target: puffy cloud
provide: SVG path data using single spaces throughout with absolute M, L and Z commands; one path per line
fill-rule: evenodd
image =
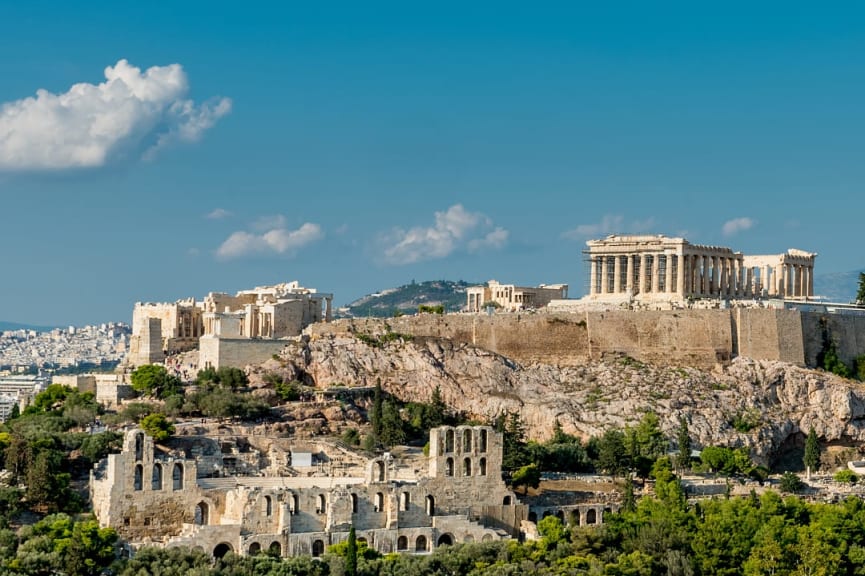
M 502 248 L 506 243 L 509 235 L 508 231 L 500 227 L 493 228 L 493 222 L 482 213 L 469 212 L 460 204 L 455 204 L 443 212 L 435 212 L 435 224 L 430 227 L 415 227 L 408 230 L 397 228 L 382 238 L 384 263 L 395 265 L 404 265 L 427 260 L 444 258 L 460 248 L 471 252 Z
M 102 166 L 114 159 L 129 154 L 152 157 L 156 151 L 175 141 L 197 141 L 203 133 L 231 110 L 231 99 L 219 98 L 200 104 L 185 98 L 189 88 L 187 77 L 181 65 L 155 66 L 143 71 L 121 59 L 116 64 L 105 69 L 105 81 L 99 84 L 81 83 L 73 85 L 67 92 L 55 94 L 43 89 L 37 90 L 35 96 L 0 105 L 0 170 L 46 170 Z
M 205 218 L 213 220 L 217 220 L 226 218 L 232 215 L 231 212 L 222 208 L 216 208 L 205 215 Z
M 756 223 L 756 221 L 748 217 L 739 217 L 725 222 L 722 227 L 722 232 L 724 236 L 731 236 L 743 231 L 751 229 Z
M 314 223 L 305 223 L 296 230 L 289 230 L 282 225 L 259 233 L 240 231 L 232 233 L 220 246 L 216 252 L 216 256 L 221 259 L 231 259 L 254 254 L 265 254 L 269 253 L 293 255 L 301 248 L 322 238 L 324 234 L 319 225 Z
M 644 220 L 637 220 L 626 223 L 624 217 L 619 214 L 605 214 L 599 223 L 581 224 L 572 229 L 567 231 L 561 235 L 566 238 L 577 240 L 589 238 L 595 238 L 612 234 L 616 234 L 629 233 L 634 234 L 648 232 L 655 226 L 655 219 L 650 217 Z

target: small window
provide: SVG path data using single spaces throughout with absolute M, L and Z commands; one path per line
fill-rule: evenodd
M 404 511 L 408 511 L 410 507 L 410 492 L 403 492 L 401 496 L 401 509 Z

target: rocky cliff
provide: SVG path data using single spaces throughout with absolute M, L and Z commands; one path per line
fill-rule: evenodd
M 826 444 L 854 445 L 865 440 L 865 386 L 832 375 L 783 363 L 740 358 L 711 371 L 690 368 L 649 365 L 624 356 L 612 356 L 580 366 L 558 367 L 543 364 L 523 365 L 483 349 L 442 339 L 416 338 L 408 341 L 366 342 L 350 336 L 321 336 L 291 344 L 283 353 L 280 361 L 272 360 L 261 366 L 258 373 L 275 372 L 319 386 L 374 386 L 378 378 L 385 390 L 406 401 L 428 401 L 437 385 L 446 403 L 458 410 L 485 419 L 506 411 L 519 411 L 532 438 L 543 440 L 551 434 L 553 421 L 557 418 L 564 429 L 586 437 L 601 434 L 605 428 L 635 424 L 647 409 L 659 414 L 662 426 L 672 439 L 681 415 L 687 418 L 694 442 L 701 445 L 749 446 L 756 462 L 770 463 L 789 447 L 800 443 L 811 426 Z

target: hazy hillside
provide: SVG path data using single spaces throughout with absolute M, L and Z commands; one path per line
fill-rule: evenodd
M 0 332 L 4 331 L 29 330 L 33 330 L 41 332 L 53 331 L 54 327 L 46 326 L 39 326 L 12 322 L 0 321 Z
M 814 282 L 814 289 L 815 295 L 824 297 L 833 302 L 850 302 L 854 300 L 857 292 L 859 276 L 860 270 L 853 271 L 815 275 Z
M 397 311 L 404 312 L 416 311 L 419 305 L 443 305 L 447 311 L 459 311 L 466 303 L 466 287 L 480 284 L 461 281 L 438 280 L 421 282 L 388 289 L 365 296 L 351 303 L 340 310 L 340 315 L 344 316 L 363 317 L 369 316 L 378 317 L 386 317 L 393 316 Z

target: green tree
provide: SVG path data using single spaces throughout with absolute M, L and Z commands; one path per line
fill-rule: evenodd
M 141 366 L 134 370 L 131 376 L 131 380 L 132 388 L 138 393 L 159 398 L 166 398 L 180 391 L 180 382 L 178 378 L 168 373 L 164 366 L 153 364 L 150 364 Z
M 860 272 L 858 278 L 858 286 L 855 301 L 856 305 L 865 305 L 865 272 Z
M 379 439 L 382 444 L 389 447 L 403 444 L 405 440 L 405 433 L 403 429 L 403 422 L 401 418 L 397 404 L 393 399 L 389 399 L 383 403 L 382 418 Z
M 74 526 L 71 537 L 68 541 L 58 541 L 55 545 L 65 558 L 64 564 L 69 576 L 97 576 L 115 560 L 115 547 L 118 537 L 114 529 L 109 527 L 101 528 L 96 520 L 78 521 Z
M 540 470 L 536 464 L 532 463 L 522 467 L 513 473 L 511 480 L 511 484 L 514 489 L 518 488 L 520 486 L 524 486 L 524 494 L 527 494 L 528 487 L 536 488 L 540 485 L 541 474 Z
M 805 444 L 803 462 L 806 468 L 808 478 L 810 478 L 811 472 L 819 470 L 820 462 L 820 448 L 816 432 L 812 426 L 809 431 Z
M 785 472 L 782 476 L 780 483 L 780 488 L 783 492 L 796 493 L 800 491 L 804 488 L 804 484 L 797 474 L 790 472 Z
M 620 430 L 614 429 L 608 429 L 600 439 L 598 445 L 598 451 L 597 468 L 614 476 L 620 475 L 625 471 L 629 469 L 629 461 L 625 445 L 625 436 Z
M 345 564 L 345 576 L 357 576 L 357 559 L 358 553 L 355 529 L 353 523 L 350 528 L 347 542 Z
M 437 427 L 444 424 L 447 416 L 448 408 L 442 398 L 440 387 L 436 386 L 432 394 L 428 410 L 426 411 L 425 418 L 425 425 L 427 429 Z
M 168 420 L 164 414 L 159 413 L 155 413 L 147 416 L 141 420 L 139 425 L 144 432 L 153 438 L 154 442 L 159 443 L 163 443 L 175 433 L 175 426 Z
M 682 414 L 679 421 L 679 427 L 677 431 L 677 435 L 678 451 L 676 461 L 676 467 L 680 472 L 684 470 L 690 469 L 691 457 L 691 441 L 687 419 Z
M 382 431 L 383 417 L 383 394 L 380 379 L 377 379 L 374 390 L 372 412 L 371 410 L 370 420 L 372 427 L 372 432 L 376 442 L 380 441 Z

